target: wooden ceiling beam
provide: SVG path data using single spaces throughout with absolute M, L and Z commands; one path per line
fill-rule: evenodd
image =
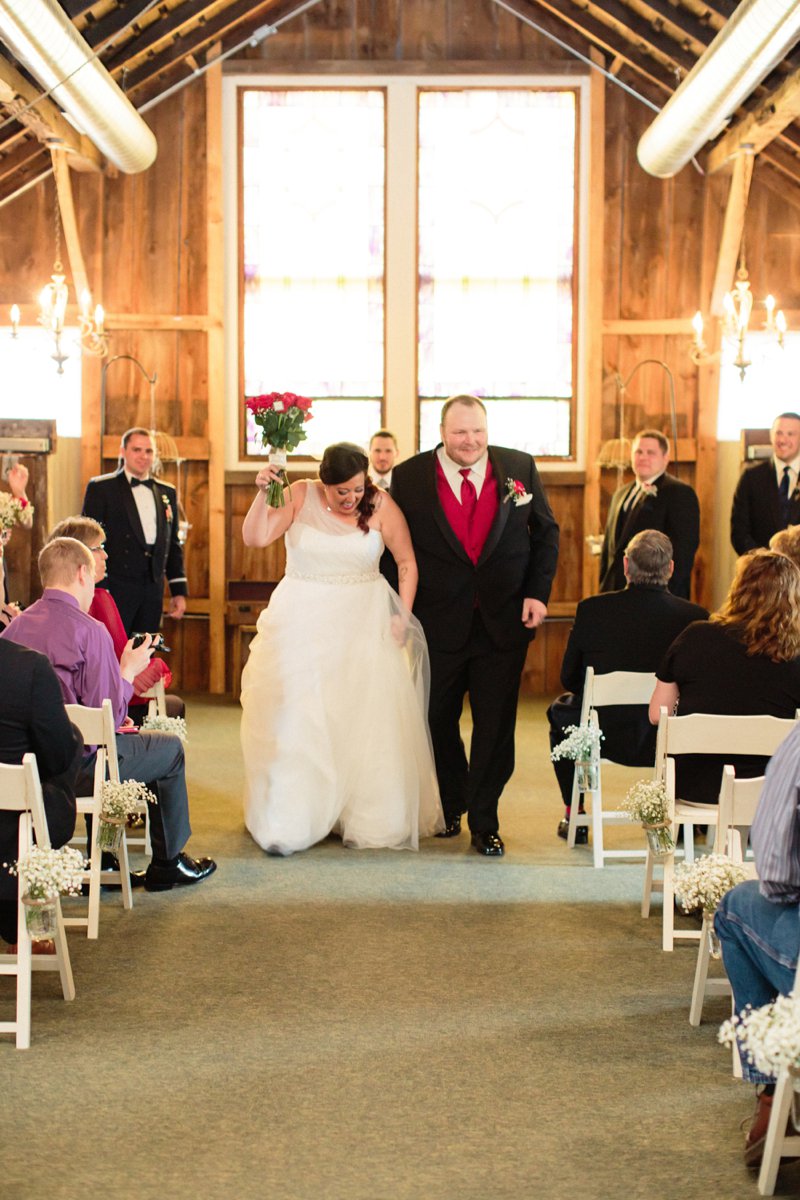
M 723 315 L 723 298 L 732 288 L 740 249 L 754 162 L 754 153 L 741 151 L 736 159 L 731 180 L 710 305 L 711 314 L 718 317 Z
M 27 174 L 37 159 L 44 155 L 47 155 L 47 165 L 49 166 L 49 152 L 45 146 L 32 139 L 26 139 L 15 151 L 0 158 L 0 186 L 10 180 L 16 185 L 19 176 Z
M 641 0 L 644 4 L 658 16 L 666 21 L 681 33 L 703 48 L 707 48 L 713 39 L 720 30 L 708 20 L 702 20 L 683 7 L 678 7 L 669 0 Z M 705 15 L 710 17 L 710 9 Z
M 136 35 L 137 30 L 142 28 L 136 24 L 136 15 L 144 8 L 144 0 L 127 0 L 123 3 L 119 1 L 102 17 L 96 20 L 91 19 L 79 27 L 85 41 L 91 48 L 96 50 L 112 40 L 131 22 L 130 29 L 132 38 Z
M 146 17 L 134 36 L 126 42 L 120 42 L 113 52 L 103 59 L 104 64 L 109 71 L 114 71 L 121 66 L 137 60 L 167 38 L 172 38 L 170 45 L 175 45 L 174 36 L 185 30 L 188 34 L 196 26 L 206 25 L 207 15 L 219 8 L 219 4 L 209 3 L 209 0 L 189 0 L 168 11 L 156 10 Z M 86 39 L 94 46 L 90 35 Z
M 585 11 L 606 22 L 606 17 L 615 23 L 610 26 L 624 37 L 629 37 L 633 44 L 637 42 L 651 52 L 655 52 L 687 73 L 697 62 L 697 55 L 684 48 L 680 42 L 661 32 L 656 25 L 617 0 L 603 0 L 602 4 L 596 3 L 589 5 Z
M 98 149 L 85 135 L 81 135 L 66 119 L 53 101 L 41 95 L 40 90 L 32 84 L 6 59 L 0 56 L 0 103 L 42 143 L 58 142 L 68 150 L 74 167 L 81 170 L 98 171 L 102 169 L 102 157 Z
M 800 115 L 800 70 L 796 70 L 778 89 L 760 101 L 758 106 L 735 124 L 721 139 L 708 156 L 707 169 L 711 174 L 729 167 L 740 146 L 744 143 L 753 144 L 755 154 L 762 150 L 784 129 Z

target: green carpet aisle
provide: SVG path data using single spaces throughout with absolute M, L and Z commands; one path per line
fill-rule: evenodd
M 137 892 L 132 913 L 104 894 L 98 943 L 70 935 L 78 998 L 71 1006 L 60 1001 L 56 978 L 35 976 L 31 1050 L 18 1053 L 8 1038 L 0 1040 L 2 1079 L 0 1194 L 7 1200 L 188 1200 L 197 1196 L 245 1200 L 513 1200 L 522 1197 L 639 1197 L 655 1200 L 756 1197 L 755 1179 L 741 1164 L 739 1122 L 752 1111 L 751 1088 L 731 1080 L 729 1055 L 714 1039 L 727 1001 L 713 1000 L 699 1031 L 687 1024 L 695 948 L 661 954 L 658 914 L 647 923 L 638 916 L 642 867 L 625 863 L 593 871 L 590 847 L 570 851 L 554 836 L 560 808 L 547 753 L 543 703 L 526 702 L 519 728 L 520 762 L 502 814 L 507 858 L 490 862 L 468 852 L 468 839 L 426 842 L 420 853 L 348 852 L 334 839 L 289 860 L 266 858 L 242 829 L 238 707 L 196 700 L 189 703 L 189 778 L 195 834 L 190 849 L 218 858 L 218 874 L 198 887 L 162 895 Z M 777 1195 L 798 1193 L 800 1166 L 781 1171 Z M 639 830 L 611 830 L 612 844 L 639 844 Z M 378 755 L 366 731 L 365 753 Z

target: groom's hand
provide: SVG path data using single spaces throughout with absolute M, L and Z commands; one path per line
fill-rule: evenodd
M 526 628 L 535 628 L 542 624 L 547 614 L 547 606 L 537 599 L 531 598 L 527 598 L 523 600 L 522 614 L 522 622 Z

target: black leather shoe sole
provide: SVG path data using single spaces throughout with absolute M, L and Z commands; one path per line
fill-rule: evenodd
M 501 838 L 495 833 L 473 833 L 471 837 L 471 844 L 479 854 L 489 857 L 499 857 L 504 855 L 505 849 Z
M 144 876 L 144 889 L 150 892 L 169 890 L 176 886 L 185 886 L 197 883 L 209 877 L 217 869 L 217 864 L 209 858 L 203 858 L 195 861 L 187 855 L 181 854 L 178 863 L 175 867 L 167 868 L 156 867 L 151 864 L 147 869 Z

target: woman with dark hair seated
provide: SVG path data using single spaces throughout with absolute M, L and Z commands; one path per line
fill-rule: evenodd
M 411 613 L 417 586 L 417 566 L 406 521 L 393 499 L 369 480 L 367 455 L 357 446 L 342 442 L 326 448 L 317 480 L 303 480 L 284 490 L 285 506 L 269 507 L 264 493 L 281 474 L 269 464 L 255 477 L 259 490 L 242 526 L 245 545 L 264 547 L 286 534 L 287 571 L 261 615 L 242 678 L 242 742 L 246 777 L 245 820 L 252 837 L 269 853 L 284 855 L 312 846 L 334 831 L 352 847 L 417 848 L 419 839 L 444 827 L 427 724 L 428 662 L 424 634 Z M 378 569 L 385 546 L 397 563 L 399 595 L 393 591 Z
M 657 684 L 650 703 L 650 721 L 657 725 L 661 706 L 680 715 L 703 713 L 726 715 L 771 715 L 782 718 L 793 718 L 800 701 L 800 569 L 788 556 L 761 548 L 739 558 L 730 591 L 720 610 L 706 621 L 691 623 L 671 644 L 657 672 Z M 729 762 L 742 777 L 763 775 L 767 758 L 754 756 L 680 755 L 676 760 L 676 795 L 692 803 L 717 803 L 723 766 Z
M 66 518 L 58 523 L 48 536 L 47 542 L 60 537 L 72 537 L 86 545 L 93 552 L 95 565 L 95 584 L 100 583 L 105 578 L 108 556 L 104 548 L 105 534 L 101 525 L 92 518 L 77 516 Z M 134 678 L 134 694 L 129 703 L 128 712 L 135 724 L 145 718 L 149 701 L 142 695 L 153 687 L 159 680 L 163 681 L 165 689 L 171 685 L 172 674 L 165 660 L 153 657 L 146 668 Z M 120 659 L 128 640 L 116 602 L 108 589 L 96 588 L 89 611 L 90 615 L 106 627 L 112 639 L 116 656 Z M 166 696 L 167 715 L 173 717 L 185 717 L 185 704 L 180 696 Z

